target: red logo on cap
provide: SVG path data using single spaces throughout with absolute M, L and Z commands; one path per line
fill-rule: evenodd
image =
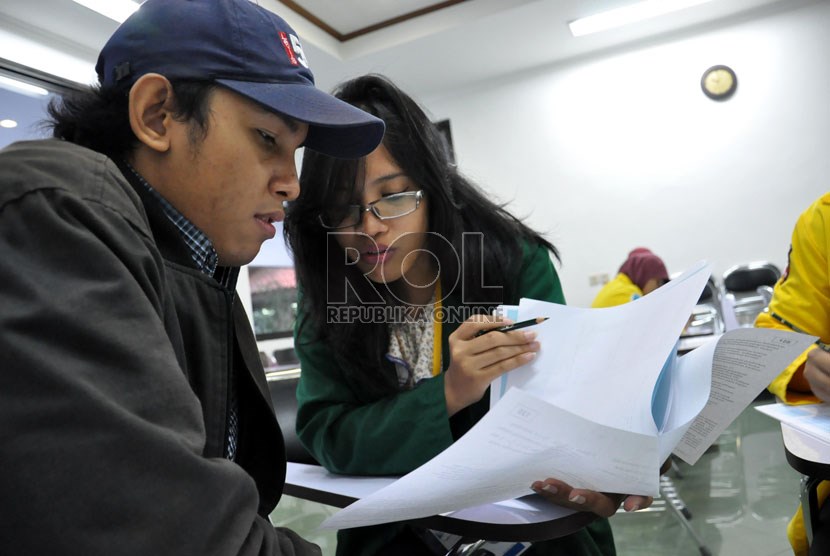
M 285 32 L 280 32 L 279 34 L 281 42 L 289 58 L 290 63 L 295 66 L 299 65 L 297 58 L 294 51 L 290 40 L 288 36 Z

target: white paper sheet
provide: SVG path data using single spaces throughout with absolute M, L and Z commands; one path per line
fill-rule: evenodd
M 573 510 L 557 505 L 538 495 L 532 495 L 466 508 L 445 514 L 451 517 L 458 519 L 503 525 L 512 524 L 533 524 L 562 518 L 577 513 Z M 359 499 L 367 496 L 396 481 L 399 477 L 373 477 L 344 475 L 330 473 L 320 466 L 288 462 L 285 481 L 287 485 L 302 487 L 326 493 L 332 493 Z M 320 501 L 324 498 L 308 494 L 307 499 Z
M 333 474 L 318 465 L 301 464 L 292 462 L 288 462 L 285 481 L 287 484 L 298 485 L 311 489 L 359 499 L 367 496 L 395 482 L 399 477 L 377 476 L 350 476 Z
M 491 387 L 496 391 L 490 412 L 459 440 L 430 461 L 394 483 L 350 505 L 325 521 L 322 527 L 347 528 L 423 517 L 526 495 L 532 482 L 554 476 L 576 487 L 631 494 L 657 495 L 659 487 L 659 468 L 706 405 L 713 412 L 702 417 L 715 423 L 697 439 L 697 448 L 705 448 L 757 394 L 771 378 L 806 348 L 811 338 L 793 333 L 758 329 L 741 329 L 682 357 L 671 367 L 663 398 L 655 397 L 656 382 L 710 274 L 708 265 L 701 263 L 644 298 L 611 309 L 580 309 L 531 300 L 520 302 L 518 321 L 546 315 L 550 319 L 534 327 L 542 348 L 534 363 L 511 372 Z M 652 413 L 654 404 L 665 409 L 665 423 L 659 432 Z M 713 361 L 720 356 L 718 391 L 711 395 Z M 732 404 L 711 403 L 718 402 L 728 396 Z M 686 458 L 695 447 L 685 446 Z
M 642 453 L 655 453 L 656 437 L 604 427 L 544 402 L 521 390 L 512 388 L 479 423 L 453 445 L 426 464 L 370 496 L 356 502 L 327 519 L 320 527 L 338 529 L 424 517 L 532 493 L 530 486 L 533 481 L 555 476 L 575 486 L 619 493 L 629 487 L 656 495 L 659 464 L 648 465 L 640 462 Z
M 826 403 L 799 405 L 787 405 L 779 403 L 757 406 L 755 409 L 786 424 L 800 432 L 809 435 L 822 442 L 830 443 L 830 405 Z
M 702 261 L 677 278 L 648 295 L 626 304 L 610 308 L 592 309 L 570 307 L 534 300 L 523 299 L 520 304 L 519 320 L 537 317 L 551 317 L 534 328 L 543 347 L 531 364 L 508 373 L 506 388 L 515 386 L 529 391 L 551 403 L 599 423 L 645 434 L 656 434 L 656 427 L 651 414 L 651 398 L 654 384 L 666 358 L 672 350 L 710 274 L 710 266 Z
M 782 435 L 786 449 L 797 457 L 809 461 L 826 464 L 830 464 L 830 441 L 820 439 L 815 436 L 806 433 L 782 421 L 781 426 Z
M 711 391 L 705 406 L 699 413 L 673 452 L 692 466 L 705 451 L 771 381 L 794 359 L 815 341 L 816 337 L 792 332 L 771 329 L 739 328 L 727 332 L 716 341 L 713 356 L 709 356 L 710 345 L 701 347 L 680 358 L 680 360 L 703 354 L 702 350 L 706 347 L 712 371 Z
M 490 403 L 491 407 L 507 392 L 507 375 L 503 375 L 492 382 L 490 389 Z M 502 316 L 515 322 L 519 322 L 519 306 L 509 305 L 500 305 L 498 311 Z

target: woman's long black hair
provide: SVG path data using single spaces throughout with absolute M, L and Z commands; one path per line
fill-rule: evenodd
M 429 208 L 427 249 L 437 257 L 441 271 L 442 298 L 464 286 L 465 300 L 475 300 L 476 313 L 501 304 L 516 304 L 515 269 L 521 267 L 523 242 L 545 245 L 558 259 L 558 252 L 553 245 L 498 205 L 489 200 L 484 193 L 460 174 L 450 159 L 447 146 L 439 131 L 416 102 L 383 76 L 366 75 L 344 83 L 334 92 L 335 96 L 382 119 L 387 124 L 383 144 L 402 170 L 424 193 Z M 316 341 L 325 341 L 368 401 L 397 392 L 397 378 L 384 359 L 388 344 L 387 322 L 342 322 L 349 312 L 342 308 L 402 304 L 386 288 L 371 284 L 354 266 L 346 264 L 344 251 L 319 223 L 318 214 L 359 202 L 363 186 L 363 160 L 342 160 L 307 150 L 304 154 L 300 178 L 301 194 L 288 210 L 285 222 L 285 237 L 293 253 L 298 282 L 301 288 L 300 326 L 312 326 Z M 503 289 L 486 287 L 499 284 Z M 486 268 L 486 279 L 480 274 Z

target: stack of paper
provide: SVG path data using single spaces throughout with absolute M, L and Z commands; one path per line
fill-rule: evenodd
M 830 464 L 830 405 L 824 403 L 801 405 L 785 405 L 781 403 L 756 406 L 755 409 L 780 421 L 785 445 L 790 452 L 803 459 L 821 463 Z
M 604 309 L 581 309 L 523 298 L 514 319 L 550 318 L 534 328 L 543 347 L 532 364 L 512 371 L 492 385 L 491 411 L 461 439 L 429 462 L 381 490 L 350 505 L 325 521 L 322 527 L 345 528 L 423 517 L 526 495 L 532 482 L 553 476 L 577 487 L 607 492 L 658 495 L 660 466 L 673 451 L 692 464 L 730 423 L 786 365 L 816 339 L 802 334 L 763 329 L 738 329 L 677 359 L 675 344 L 709 276 L 709 266 L 701 262 L 681 276 L 647 296 L 621 306 Z
M 830 444 L 830 406 L 826 403 L 818 403 L 816 404 L 796 405 L 770 404 L 756 407 L 755 409 L 782 422 L 787 424 L 805 434 L 811 435 L 817 440 Z

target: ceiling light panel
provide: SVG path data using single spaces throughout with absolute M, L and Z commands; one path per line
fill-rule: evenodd
M 573 36 L 577 37 L 623 26 L 709 2 L 713 0 L 647 0 L 579 19 L 568 24 Z

